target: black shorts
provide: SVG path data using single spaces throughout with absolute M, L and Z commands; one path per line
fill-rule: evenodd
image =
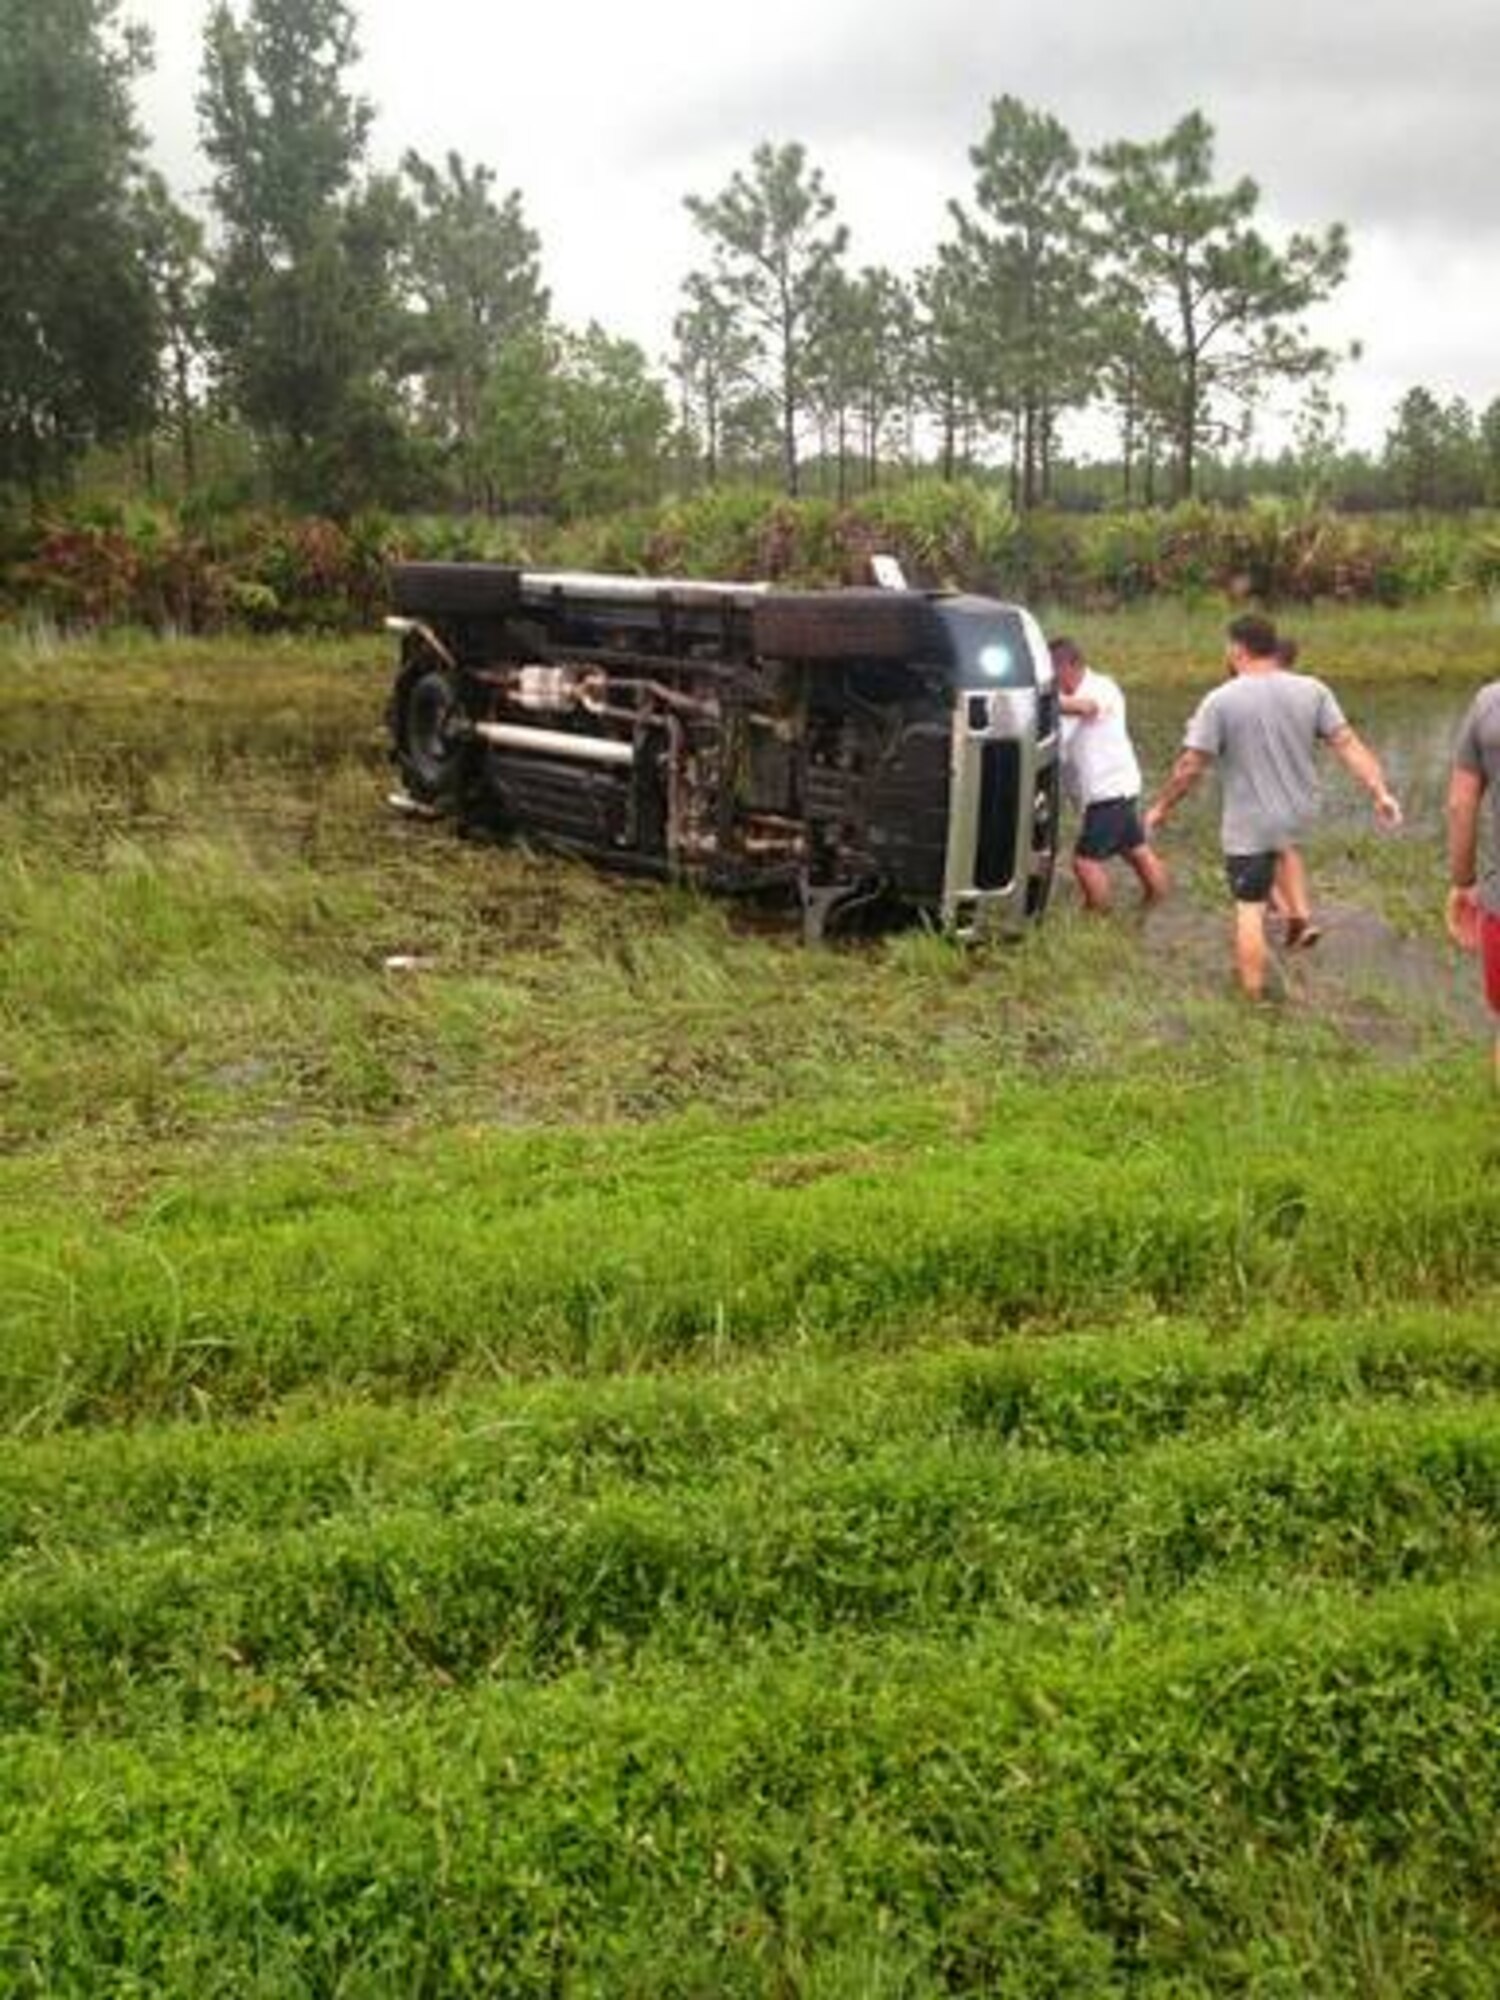
M 1114 856 L 1128 853 L 1145 845 L 1146 839 L 1140 816 L 1138 798 L 1121 798 L 1093 802 L 1086 807 L 1074 851 L 1077 856 L 1088 860 L 1105 861 Z
M 1261 852 L 1242 854 L 1225 854 L 1225 867 L 1229 885 L 1234 901 L 1242 903 L 1262 903 L 1268 900 L 1273 886 L 1279 854 L 1275 849 Z

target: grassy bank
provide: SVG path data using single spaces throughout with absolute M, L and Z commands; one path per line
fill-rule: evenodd
M 384 645 L 10 641 L 0 655 L 0 1450 L 0 1986 L 20 1994 L 938 1995 L 1487 1994 L 1500 1978 L 1494 1867 L 1500 1736 L 1500 1143 L 1472 979 L 1437 934 L 1439 807 L 1449 712 L 1484 665 L 1490 629 L 1453 608 L 1298 619 L 1311 664 L 1362 681 L 1360 718 L 1401 774 L 1412 830 L 1387 843 L 1333 799 L 1313 859 L 1330 936 L 1256 1016 L 1230 993 L 1211 811 L 1184 817 L 1168 910 L 1084 924 L 1067 901 L 1022 945 L 965 953 L 920 930 L 809 954 L 777 912 L 711 904 L 389 817 L 380 730 Z M 1214 677 L 1218 618 L 1155 611 L 1077 628 L 1131 687 L 1147 760 L 1164 762 L 1193 689 Z

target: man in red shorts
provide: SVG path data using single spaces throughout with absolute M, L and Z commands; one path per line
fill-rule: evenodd
M 1448 833 L 1450 884 L 1447 911 L 1448 931 L 1463 949 L 1481 955 L 1487 1001 L 1500 1023 L 1500 807 L 1500 680 L 1482 687 L 1471 705 L 1456 742 L 1448 796 Z M 1484 868 L 1480 870 L 1480 812 L 1487 791 L 1490 795 L 1488 839 Z M 1496 1082 L 1500 1086 L 1500 1030 L 1497 1026 L 1495 1062 Z

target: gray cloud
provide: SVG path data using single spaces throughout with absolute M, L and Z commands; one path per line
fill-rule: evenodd
M 1279 212 L 1300 223 L 1330 219 L 1487 232 L 1496 229 L 1494 102 L 1500 79 L 1500 13 L 1491 0 L 1435 0 L 1421 9 L 1387 0 L 1332 6 L 1312 0 L 1269 0 L 1254 9 L 1172 0 L 1131 7 L 1114 0 L 1057 0 L 1045 9 L 975 0 L 935 0 L 895 31 L 854 27 L 843 9 L 811 26 L 793 65 L 775 50 L 707 98 L 671 106 L 633 137 L 641 158 L 690 157 L 736 133 L 746 146 L 761 136 L 802 137 L 811 147 L 875 138 L 902 149 L 967 147 L 983 136 L 990 99 L 1007 92 L 1057 113 L 1086 148 L 1116 137 L 1155 137 L 1190 107 L 1204 110 L 1216 128 L 1224 174 L 1252 173 Z

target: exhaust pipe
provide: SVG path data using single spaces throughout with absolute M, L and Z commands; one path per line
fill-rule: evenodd
M 615 766 L 630 766 L 636 761 L 633 744 L 612 739 L 501 722 L 479 721 L 473 725 L 473 734 L 492 746 L 535 754 Z

